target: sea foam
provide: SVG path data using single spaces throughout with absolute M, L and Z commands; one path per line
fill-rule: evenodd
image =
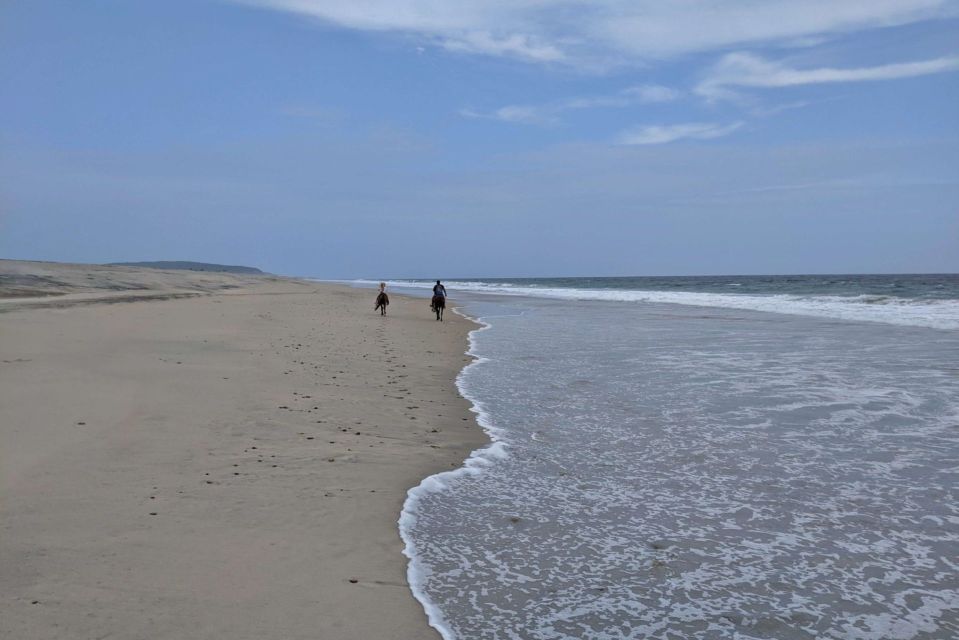
M 705 313 L 688 305 L 665 312 L 655 305 L 576 304 L 553 300 L 464 297 L 469 313 L 492 321 L 471 334 L 469 353 L 480 358 L 462 372 L 457 383 L 495 442 L 471 456 L 462 469 L 435 475 L 410 492 L 400 521 L 412 590 L 445 640 L 637 640 L 759 638 L 947 638 L 959 621 L 959 590 L 953 561 L 959 540 L 955 487 L 959 381 L 955 375 L 956 333 L 936 334 L 890 324 L 838 322 L 792 315 L 773 322 L 759 313 Z
M 639 303 L 661 303 L 759 311 L 764 312 L 923 327 L 948 330 L 959 330 L 959 299 L 925 299 L 907 298 L 888 295 L 860 295 L 856 296 L 728 293 L 551 287 L 476 281 L 447 281 L 446 285 L 452 294 L 459 290 L 473 293 L 533 297 L 574 301 L 601 301 Z M 390 286 L 429 290 L 433 285 L 422 281 L 397 280 L 389 282 Z M 357 280 L 356 284 L 369 284 L 365 281 Z
M 430 599 L 423 587 L 431 571 L 416 551 L 416 546 L 410 532 L 416 524 L 422 497 L 447 490 L 451 480 L 464 475 L 480 474 L 484 468 L 508 456 L 507 445 L 501 438 L 502 432 L 492 424 L 480 401 L 471 395 L 464 383 L 464 377 L 471 368 L 481 365 L 488 360 L 476 353 L 475 334 L 490 328 L 489 323 L 468 316 L 455 307 L 453 311 L 481 325 L 469 333 L 467 354 L 475 359 L 457 375 L 456 383 L 459 393 L 471 403 L 471 411 L 476 414 L 476 421 L 484 430 L 491 440 L 490 444 L 472 452 L 460 468 L 435 474 L 424 479 L 415 487 L 409 489 L 398 522 L 400 536 L 404 543 L 403 553 L 408 558 L 407 579 L 413 594 L 423 607 L 430 625 L 436 629 L 445 640 L 455 640 L 454 635 L 440 608 Z

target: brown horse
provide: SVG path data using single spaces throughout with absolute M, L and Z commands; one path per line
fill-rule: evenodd
M 386 307 L 390 304 L 388 295 L 384 291 L 380 291 L 380 292 L 377 296 L 374 310 L 380 310 L 381 315 L 386 315 Z
M 431 309 L 435 312 L 437 321 L 442 321 L 445 308 L 445 296 L 439 295 L 433 295 L 431 303 Z

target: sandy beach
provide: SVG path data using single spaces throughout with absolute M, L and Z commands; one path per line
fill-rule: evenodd
M 46 638 L 416 639 L 437 637 L 408 589 L 396 522 L 407 490 L 427 475 L 456 466 L 486 439 L 454 386 L 454 378 L 466 363 L 466 334 L 476 325 L 450 312 L 443 324 L 432 320 L 425 300 L 393 296 L 387 318 L 372 312 L 374 292 L 276 277 L 0 261 L 0 496 L 0 637 L 28 640 Z

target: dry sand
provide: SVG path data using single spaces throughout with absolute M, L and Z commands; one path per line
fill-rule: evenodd
M 444 324 L 433 321 L 425 300 L 394 296 L 386 319 L 372 312 L 374 292 L 269 277 L 0 261 L 0 279 L 17 298 L 0 301 L 0 638 L 54 638 L 405 639 L 438 638 L 408 589 L 396 522 L 407 489 L 428 475 L 457 465 L 485 439 L 454 386 L 454 377 L 469 360 L 463 355 L 471 323 L 450 312 Z

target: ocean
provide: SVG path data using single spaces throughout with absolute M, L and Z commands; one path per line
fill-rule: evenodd
M 462 469 L 433 476 L 411 490 L 400 520 L 412 590 L 446 640 L 670 639 L 814 639 L 897 640 L 959 637 L 959 275 L 863 276 L 859 275 L 648 278 L 482 279 L 445 282 L 454 305 L 484 326 L 471 334 L 470 353 L 477 358 L 457 379 L 493 443 L 474 453 Z M 393 281 L 390 289 L 423 294 L 432 282 Z

